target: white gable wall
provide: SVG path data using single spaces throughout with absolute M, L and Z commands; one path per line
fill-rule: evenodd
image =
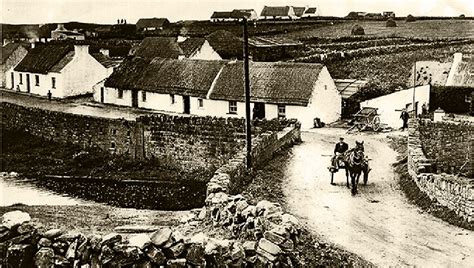
M 92 93 L 94 85 L 108 76 L 108 72 L 107 69 L 88 53 L 88 46 L 78 46 L 76 45 L 73 59 L 65 66 L 61 72 L 63 75 L 64 80 L 63 87 L 64 96 L 73 96 L 88 93 Z
M 413 95 L 413 88 L 409 89 L 403 90 L 369 100 L 361 103 L 361 107 L 369 107 L 378 108 L 377 113 L 378 113 L 382 123 L 386 124 L 393 128 L 400 128 L 402 125 L 402 121 L 400 118 L 401 110 L 406 107 L 408 112 L 412 111 Z M 418 102 L 417 109 L 418 114 L 421 114 L 422 110 L 421 107 L 425 102 L 429 105 L 430 89 L 429 85 L 424 86 L 420 86 L 415 88 L 415 101 Z
M 222 60 L 222 59 L 218 53 L 212 48 L 207 40 L 205 40 L 203 44 L 194 54 L 189 57 L 191 59 L 214 60 Z

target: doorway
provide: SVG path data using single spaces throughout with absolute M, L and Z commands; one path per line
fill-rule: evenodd
M 138 90 L 132 90 L 132 107 L 138 108 Z
M 15 85 L 14 80 L 14 74 L 12 71 L 11 76 L 11 88 L 13 91 L 14 87 L 14 83 Z
M 183 96 L 184 114 L 190 114 L 190 97 L 188 96 Z
M 26 79 L 27 89 L 27 93 L 30 93 L 31 90 L 30 85 L 30 75 L 28 74 L 26 74 Z
M 104 96 L 105 92 L 104 91 L 104 87 L 101 87 L 100 92 L 100 102 L 103 103 L 104 103 L 105 99 Z
M 254 103 L 253 115 L 253 119 L 264 119 L 265 117 L 265 104 L 263 103 Z

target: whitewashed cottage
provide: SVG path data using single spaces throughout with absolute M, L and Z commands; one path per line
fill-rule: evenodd
M 14 87 L 13 68 L 27 55 L 28 51 L 24 46 L 18 43 L 9 43 L 6 45 L 1 47 L 1 54 L 0 52 L 1 60 L 0 64 L 1 68 L 0 79 L 1 82 L 0 87 L 5 88 L 10 88 Z M 7 80 L 7 76 L 11 76 L 8 78 Z M 8 79 L 8 84 L 6 83 Z
M 14 69 L 11 76 L 14 80 L 8 84 L 12 84 L 14 90 L 33 94 L 41 96 L 48 96 L 50 93 L 52 97 L 60 98 L 91 93 L 94 85 L 108 76 L 112 71 L 113 66 L 105 66 L 89 53 L 89 45 L 73 45 L 69 43 L 54 43 L 56 44 L 39 45 L 30 51 L 18 65 Z
M 125 62 L 106 80 L 97 84 L 94 89 L 94 100 L 102 103 L 150 109 L 168 112 L 207 116 L 230 117 L 245 117 L 243 73 L 243 61 L 216 61 L 184 59 L 180 60 L 156 58 L 152 60 L 140 58 L 134 58 Z M 326 67 L 320 64 L 294 63 L 251 62 L 250 67 L 251 101 L 252 117 L 271 119 L 280 117 L 295 118 L 301 122 L 303 128 L 312 128 L 314 118 L 319 118 L 324 122 L 329 123 L 338 120 L 341 110 L 341 97 Z

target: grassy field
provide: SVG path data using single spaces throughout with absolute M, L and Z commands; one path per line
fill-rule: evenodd
M 408 22 L 402 21 L 396 21 L 397 27 L 390 28 L 385 26 L 386 21 L 339 21 L 329 25 L 323 24 L 297 31 L 287 33 L 281 35 L 293 39 L 302 39 L 318 37 L 321 38 L 337 38 L 349 36 L 352 28 L 356 23 L 364 28 L 366 37 L 384 37 L 393 36 L 411 38 L 411 37 L 422 38 L 458 38 L 462 37 L 469 38 L 474 38 L 474 20 L 425 20 L 406 23 Z

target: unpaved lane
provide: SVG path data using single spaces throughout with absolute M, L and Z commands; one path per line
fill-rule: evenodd
M 360 134 L 347 136 L 342 129 L 322 129 L 302 134 L 303 143 L 294 147 L 286 173 L 287 186 L 285 192 L 289 205 L 294 213 L 307 221 L 310 228 L 316 233 L 321 234 L 327 239 L 381 266 L 459 267 L 474 267 L 474 233 L 451 225 L 420 211 L 416 206 L 409 204 L 399 188 L 391 166 L 396 160 L 396 153 L 387 145 L 384 134 L 376 135 Z M 337 173 L 335 178 L 336 186 L 330 185 L 330 179 L 327 167 L 330 158 L 324 155 L 332 154 L 334 144 L 342 134 L 352 148 L 356 140 L 365 140 L 365 151 L 371 159 L 371 170 L 368 186 L 359 186 L 359 194 L 353 198 L 345 185 L 345 176 L 343 172 Z

